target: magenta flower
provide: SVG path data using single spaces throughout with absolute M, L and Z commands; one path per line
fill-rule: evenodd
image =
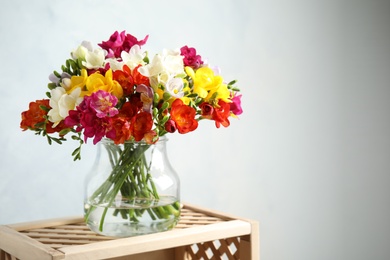
M 143 40 L 137 40 L 137 38 L 123 31 L 119 34 L 116 30 L 110 37 L 108 41 L 104 41 L 100 44 L 98 44 L 101 48 L 107 51 L 106 59 L 107 58 L 121 58 L 121 54 L 123 50 L 124 51 L 129 52 L 131 48 L 135 45 L 137 45 L 141 46 L 145 44 L 148 38 L 148 34 Z
M 115 116 L 115 115 L 119 113 L 117 108 L 114 106 L 117 104 L 118 100 L 114 95 L 112 95 L 105 91 L 101 90 L 98 91 L 93 93 L 89 98 L 89 106 L 96 111 L 96 116 L 100 118 L 109 117 Z
M 110 118 L 118 114 L 118 110 L 114 107 L 117 103 L 116 97 L 104 91 L 101 90 L 94 93 L 90 96 L 85 96 L 81 104 L 75 108 L 77 109 L 69 111 L 69 116 L 65 118 L 65 124 L 70 127 L 76 126 L 76 131 L 79 132 L 83 131 L 84 136 L 84 140 L 86 143 L 88 138 L 94 138 L 92 143 L 96 144 L 105 136 L 110 138 L 115 137 L 115 129 L 111 126 L 111 122 Z
M 191 47 L 185 46 L 184 46 L 179 50 L 181 51 L 181 55 L 184 56 L 184 57 L 183 61 L 185 66 L 188 66 L 194 69 L 198 69 L 203 63 L 202 59 L 201 61 L 201 56 L 196 54 L 196 49 Z
M 230 103 L 230 111 L 235 115 L 239 115 L 243 113 L 243 111 L 241 105 L 241 99 L 242 95 L 235 95 L 232 99 L 232 103 Z

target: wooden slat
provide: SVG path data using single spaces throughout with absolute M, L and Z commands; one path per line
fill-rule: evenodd
M 20 233 L 13 229 L 6 226 L 0 226 L 0 248 L 8 253 L 14 257 L 21 259 L 30 259 L 51 260 L 55 260 L 64 259 L 64 255 L 50 247 L 39 242 L 31 238 Z M 23 249 L 21 251 L 21 244 Z
M 17 231 L 27 230 L 32 229 L 41 228 L 45 228 L 53 226 L 65 225 L 75 223 L 79 223 L 83 222 L 83 218 L 81 217 L 63 217 L 65 218 L 61 218 L 46 220 L 42 220 L 23 223 L 18 223 L 16 224 L 6 225 Z
M 123 255 L 130 255 L 149 251 L 152 244 L 154 250 L 158 250 L 166 248 L 182 246 L 199 242 L 210 241 L 223 237 L 230 237 L 250 234 L 250 224 L 246 222 L 238 220 L 233 220 L 233 221 L 217 223 L 213 225 L 209 225 L 186 229 L 168 231 L 170 236 L 161 236 L 161 233 L 140 236 L 135 239 L 133 238 L 125 238 L 118 240 L 107 241 L 85 245 L 64 247 L 58 249 L 65 254 L 69 260 L 84 259 L 94 259 L 116 257 Z

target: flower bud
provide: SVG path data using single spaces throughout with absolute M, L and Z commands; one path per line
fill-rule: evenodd
M 165 124 L 165 130 L 170 133 L 174 133 L 175 132 L 177 128 L 175 122 L 172 119 L 168 120 Z

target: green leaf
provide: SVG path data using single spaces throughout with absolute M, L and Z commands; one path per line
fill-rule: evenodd
M 51 109 L 45 106 L 41 105 L 40 106 L 39 105 L 40 109 L 46 112 L 49 112 L 50 110 Z
M 197 98 L 198 96 L 198 94 L 194 93 L 190 94 L 186 97 L 193 98 Z
M 230 84 L 230 86 L 235 84 L 237 81 L 238 80 L 234 80 L 228 83 L 229 86 Z

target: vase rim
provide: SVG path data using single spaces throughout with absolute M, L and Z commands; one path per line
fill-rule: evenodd
M 169 140 L 165 135 L 161 136 L 160 136 L 157 142 L 153 143 L 154 144 L 149 144 L 150 145 L 156 144 L 158 143 L 165 142 Z M 148 144 L 147 142 L 143 141 L 145 140 L 137 141 L 132 140 L 128 140 L 123 143 L 129 143 L 144 144 Z M 102 138 L 100 142 L 105 143 L 114 143 L 114 141 L 112 139 L 105 137 L 103 138 Z

